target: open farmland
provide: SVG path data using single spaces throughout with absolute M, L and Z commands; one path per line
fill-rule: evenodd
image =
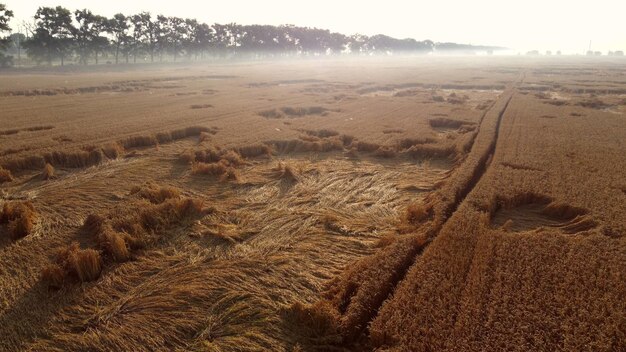
M 391 350 L 404 351 L 514 350 L 615 351 L 626 350 L 626 66 L 621 59 L 566 58 L 394 58 L 332 59 L 216 64 L 181 64 L 55 69 L 7 72 L 0 75 L 0 351 L 158 350 L 227 351 Z

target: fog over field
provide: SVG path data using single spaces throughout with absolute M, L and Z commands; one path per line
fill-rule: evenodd
M 626 62 L 623 38 L 612 23 L 593 16 L 617 6 L 599 1 L 588 9 L 567 3 L 525 4 L 519 9 L 488 1 L 410 6 L 401 2 L 295 4 L 282 2 L 195 5 L 190 2 L 50 3 L 43 1 L 0 4 L 0 256 L 0 351 L 626 351 Z M 567 28 L 587 17 L 597 21 L 591 35 L 578 38 L 583 29 L 561 34 L 553 28 Z M 559 14 L 551 25 L 542 23 Z

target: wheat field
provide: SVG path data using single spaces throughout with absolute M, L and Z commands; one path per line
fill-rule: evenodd
M 370 58 L 218 63 L 188 63 L 8 71 L 0 76 L 0 351 L 334 351 L 626 351 L 626 69 L 620 58 L 374 57 Z

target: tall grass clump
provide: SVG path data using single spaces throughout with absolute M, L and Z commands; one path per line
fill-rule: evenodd
M 355 138 L 356 137 L 349 135 L 343 134 L 339 136 L 339 138 L 342 142 L 344 146 L 348 146 L 351 145 Z
M 238 171 L 232 166 L 230 164 L 227 160 L 224 159 L 219 162 L 215 163 L 206 163 L 200 162 L 192 164 L 192 174 L 199 175 L 207 175 L 220 178 L 220 180 L 225 181 L 237 181 L 240 179 Z
M 229 150 L 227 151 L 226 151 L 220 155 L 220 159 L 228 161 L 229 164 L 235 166 L 239 166 L 245 164 L 245 162 L 242 157 L 237 151 L 233 150 Z
M 146 207 L 140 212 L 136 218 L 131 217 L 127 220 L 137 222 L 147 231 L 159 231 L 175 224 L 180 223 L 183 219 L 201 214 L 203 202 L 200 200 L 189 198 L 183 198 L 179 199 L 172 199 L 157 205 Z
M 174 187 L 168 186 L 160 186 L 154 183 L 147 183 L 141 186 L 136 186 L 132 187 L 130 191 L 130 195 L 134 195 L 140 198 L 145 199 L 154 204 L 159 204 L 163 202 L 168 199 L 180 197 L 180 191 Z
M 28 235 L 32 232 L 37 215 L 34 207 L 30 201 L 23 201 L 21 202 L 8 202 L 4 203 L 0 213 L 0 224 L 7 224 L 10 231 L 11 240 L 18 240 Z
M 405 224 L 410 225 L 416 226 L 431 218 L 433 209 L 427 205 L 422 203 L 412 203 L 407 206 L 404 215 L 403 220 Z
M 2 162 L 2 168 L 7 170 L 13 173 L 23 170 L 41 170 L 45 165 L 46 161 L 43 156 L 26 156 L 28 157 L 10 159 Z
M 158 144 L 157 138 L 153 135 L 145 135 L 141 136 L 131 136 L 119 142 L 125 149 L 143 147 L 154 146 Z
M 311 107 L 282 107 L 280 110 L 282 113 L 290 117 L 300 117 L 308 115 L 325 115 L 329 110 L 325 108 L 320 106 L 313 106 Z
M 197 199 L 180 197 L 177 191 L 173 192 L 170 187 L 151 186 L 138 189 L 134 194 L 147 198 L 137 201 L 134 211 L 118 215 L 109 219 L 97 214 L 90 214 L 85 220 L 82 227 L 92 238 L 95 243 L 95 248 L 80 249 L 79 244 L 75 242 L 60 250 L 54 260 L 42 270 L 42 279 L 48 283 L 50 288 L 61 288 L 65 283 L 93 281 L 99 277 L 105 262 L 121 263 L 130 260 L 133 252 L 159 240 L 165 230 L 195 216 L 203 215 L 203 202 Z
M 298 139 L 269 141 L 279 153 L 317 152 L 321 152 L 340 151 L 344 149 L 344 144 L 338 137 L 334 137 L 321 139 L 315 139 L 319 137 L 312 137 L 312 140 L 306 140 Z
M 411 146 L 420 145 L 434 143 L 436 142 L 436 140 L 432 138 L 405 138 L 398 140 L 397 145 L 399 149 L 407 149 L 413 147 Z
M 192 136 L 197 136 L 203 133 L 209 133 L 213 134 L 217 133 L 218 129 L 199 126 L 192 126 L 181 129 L 174 130 L 167 132 L 162 132 L 152 135 L 131 136 L 116 142 L 110 142 L 100 146 L 88 146 L 84 147 L 79 150 L 57 150 L 45 153 L 41 155 L 32 155 L 20 158 L 9 159 L 3 161 L 0 167 L 0 183 L 9 181 L 13 179 L 11 174 L 23 170 L 41 170 L 48 164 L 54 167 L 82 168 L 100 164 L 108 159 L 113 160 L 121 156 L 128 149 L 143 147 L 156 146 L 160 143 L 166 143 L 175 140 Z
M 86 231 L 92 234 L 97 234 L 103 231 L 105 225 L 106 219 L 100 215 L 96 214 L 89 214 L 84 221 L 82 228 Z
M 105 158 L 103 153 L 99 148 L 91 147 L 87 147 L 86 149 L 74 151 L 55 151 L 43 154 L 44 164 L 42 168 L 45 167 L 45 163 L 52 164 L 50 165 L 72 168 L 83 168 L 101 163 Z
M 325 129 L 321 129 L 319 130 L 304 130 L 303 132 L 307 134 L 308 135 L 315 136 L 321 138 L 325 138 L 339 135 L 339 132 L 335 131 L 336 130 Z
M 200 150 L 195 152 L 194 161 L 199 162 L 211 163 L 220 161 L 221 157 L 220 158 L 221 151 L 213 146 L 210 146 L 204 150 Z
M 284 313 L 286 320 L 291 322 L 302 329 L 302 334 L 310 338 L 323 339 L 326 343 L 333 344 L 337 344 L 341 343 L 341 338 L 338 325 L 340 316 L 336 309 L 330 304 L 324 301 L 320 301 L 312 305 L 308 305 L 297 302 L 286 308 Z
M 171 142 L 173 140 L 170 132 L 158 132 L 160 133 L 156 133 L 155 137 L 159 144 L 163 144 Z
M 463 126 L 468 125 L 472 125 L 473 123 L 465 121 L 451 119 L 447 118 L 439 117 L 440 118 L 429 119 L 429 125 L 434 128 L 446 128 L 457 129 L 462 127 Z
M 115 262 L 122 262 L 126 261 L 130 259 L 130 251 L 126 241 L 125 235 L 114 231 L 112 229 L 106 228 L 101 232 L 97 235 L 96 239 L 98 246 L 103 252 L 106 256 L 111 258 Z
M 266 118 L 272 118 L 276 119 L 285 117 L 284 116 L 284 115 L 275 109 L 269 109 L 271 110 L 267 110 L 259 111 L 258 114 L 259 115 Z
M 42 179 L 44 180 L 48 180 L 54 177 L 54 167 L 50 164 L 48 163 L 47 162 L 42 171 Z
M 372 155 L 375 157 L 382 158 L 393 158 L 397 156 L 397 152 L 395 150 L 388 147 L 382 147 L 374 151 Z
M 357 151 L 362 152 L 373 152 L 377 151 L 380 147 L 380 145 L 379 144 L 362 141 L 357 141 L 356 146 Z
M 210 141 L 212 135 L 206 132 L 201 132 L 198 139 L 198 143 L 203 143 L 205 141 Z
M 111 143 L 107 143 L 102 146 L 102 153 L 109 159 L 116 159 L 122 155 L 123 155 L 124 151 L 124 149 L 119 143 L 115 142 L 109 142 Z
M 269 155 L 273 152 L 272 151 L 271 147 L 266 144 L 254 144 L 241 147 L 237 148 L 236 150 L 242 157 L 247 158 Z
M 189 164 L 193 163 L 195 160 L 195 153 L 194 151 L 190 149 L 187 149 L 185 150 L 179 154 L 179 159 L 182 163 Z
M 102 259 L 99 252 L 93 249 L 81 249 L 77 242 L 72 242 L 71 244 L 59 250 L 53 263 L 44 268 L 42 272 L 42 279 L 52 288 L 60 288 L 63 283 L 72 281 L 79 282 L 87 282 L 96 280 L 100 275 L 102 271 Z
M 192 174 L 199 175 L 203 175 L 220 176 L 226 173 L 229 167 L 227 164 L 222 162 L 212 163 L 197 162 L 192 165 Z
M 279 162 L 276 168 L 274 168 L 275 175 L 278 179 L 282 179 L 291 182 L 298 182 L 299 180 L 299 175 L 298 173 L 293 166 Z
M 610 107 L 611 105 L 607 103 L 596 97 L 592 97 L 592 98 L 578 102 L 576 105 L 588 108 L 599 109 L 604 109 Z
M 209 104 L 194 104 L 189 107 L 192 109 L 199 109 L 210 108 L 214 106 L 210 104 Z
M 9 182 L 13 180 L 13 177 L 10 171 L 0 167 L 0 184 L 5 182 Z

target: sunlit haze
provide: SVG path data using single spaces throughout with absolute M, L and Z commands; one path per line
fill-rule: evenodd
M 273 25 L 290 24 L 328 29 L 346 34 L 360 33 L 365 35 L 384 34 L 399 38 L 429 39 L 438 42 L 453 42 L 467 44 L 501 46 L 510 48 L 516 52 L 558 50 L 569 54 L 584 53 L 590 46 L 593 51 L 626 50 L 626 31 L 623 21 L 626 6 L 623 2 L 614 0 L 582 1 L 548 1 L 532 0 L 521 2 L 506 2 L 493 0 L 455 1 L 448 0 L 423 2 L 394 0 L 365 2 L 352 0 L 347 1 L 325 0 L 300 2 L 284 0 L 201 2 L 188 0 L 170 1 L 153 1 L 145 0 L 125 1 L 115 0 L 94 2 L 85 0 L 66 1 L 58 0 L 4 0 L 8 8 L 14 11 L 15 17 L 11 22 L 14 31 L 23 20 L 30 21 L 39 6 L 64 6 L 71 10 L 87 8 L 100 15 L 109 16 L 119 12 L 130 14 L 146 11 L 156 14 L 193 18 L 209 23 L 269 24 Z

